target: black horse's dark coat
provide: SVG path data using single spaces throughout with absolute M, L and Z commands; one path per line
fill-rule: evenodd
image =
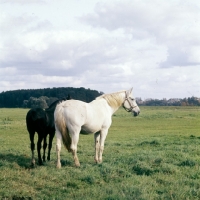
M 38 134 L 37 150 L 38 154 L 38 164 L 41 166 L 46 159 L 45 155 L 45 151 L 47 146 L 47 135 L 49 135 L 49 139 L 48 152 L 47 160 L 50 160 L 50 152 L 52 147 L 52 143 L 55 133 L 54 114 L 55 109 L 57 104 L 63 100 L 58 100 L 53 103 L 48 108 L 44 110 L 40 108 L 34 108 L 29 110 L 26 116 L 26 121 L 27 129 L 29 133 L 31 143 L 32 159 L 32 165 L 34 165 L 34 148 L 35 150 L 34 137 L 36 131 Z M 41 149 L 41 144 L 43 140 L 43 151 L 44 149 L 43 156 L 43 161 L 42 160 L 40 151 Z M 67 99 L 71 99 L 69 95 Z

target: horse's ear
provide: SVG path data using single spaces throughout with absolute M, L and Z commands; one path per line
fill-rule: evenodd
M 133 87 L 130 89 L 130 95 L 132 93 Z
M 126 91 L 126 95 L 129 96 L 131 95 L 133 87 L 131 89 Z
M 72 99 L 70 95 L 69 93 L 66 100 L 68 100 Z

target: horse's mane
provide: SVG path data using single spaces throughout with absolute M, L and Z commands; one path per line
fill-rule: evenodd
M 50 104 L 49 109 L 56 106 L 60 101 L 63 101 L 59 99 L 57 100 L 56 100 L 52 103 Z
M 44 110 L 47 112 L 52 112 L 53 111 L 54 112 L 56 105 L 62 100 L 57 99 L 59 100 L 55 100 L 52 104 L 51 103 L 49 107 Z
M 69 94 L 67 98 L 64 98 L 56 100 L 51 104 L 50 105 L 47 109 L 44 110 L 49 111 L 54 110 L 57 104 L 63 101 L 71 99 L 71 97 Z
M 102 95 L 96 98 L 96 100 L 104 98 L 111 107 L 117 108 L 121 106 L 122 105 L 123 99 L 121 94 L 126 91 L 124 90 L 125 91 L 120 91 L 115 93 L 105 94 Z

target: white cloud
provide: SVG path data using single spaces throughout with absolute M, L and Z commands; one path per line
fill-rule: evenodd
M 13 4 L 23 4 L 21 5 L 26 4 L 36 4 L 34 3 L 39 4 L 46 2 L 44 1 L 46 0 L 27 0 L 29 1 L 25 0 L 13 0 L 15 1 L 11 0 L 5 0 L 7 1 L 3 0 L 0 0 L 0 3 L 5 4 L 10 4 L 8 3 Z
M 155 0 L 151 1 L 125 0 L 114 1 L 108 0 L 70 1 L 59 0 L 59 3 L 54 1 L 46 1 L 41 4 L 36 0 L 29 4 L 24 1 L 20 1 L 4 3 L 0 1 L 3 10 L 0 14 L 0 52 L 0 91 L 27 88 L 64 87 L 84 87 L 106 92 L 110 92 L 134 87 L 134 96 L 162 98 L 182 97 L 194 95 L 199 96 L 200 79 L 198 75 L 200 71 L 199 53 L 200 41 L 199 37 L 200 33 L 200 5 L 199 1 L 185 2 L 179 0 L 159 1 Z
M 15 75 L 17 70 L 16 68 L 12 67 L 4 67 L 6 68 L 2 68 L 0 71 L 0 76 L 4 76 L 7 75 L 5 76 Z
M 118 29 L 123 29 L 125 34 L 131 34 L 133 40 L 142 40 L 151 39 L 151 44 L 165 46 L 169 52 L 168 58 L 165 63 L 165 67 L 172 67 L 177 65 L 179 61 L 180 61 L 179 67 L 196 63 L 196 58 L 184 53 L 184 51 L 193 51 L 192 44 L 198 44 L 197 48 L 200 48 L 200 39 L 198 35 L 200 34 L 200 11 L 200 3 L 196 1 L 195 2 L 171 1 L 144 1 L 140 2 L 136 0 L 132 1 L 128 0 L 126 1 L 120 1 L 115 4 L 97 4 L 95 8 L 95 14 L 88 14 L 81 17 L 80 20 L 89 24 L 94 27 L 99 27 L 104 28 L 110 31 Z M 180 56 L 185 56 L 185 63 L 180 60 Z M 173 54 L 177 51 L 176 55 Z

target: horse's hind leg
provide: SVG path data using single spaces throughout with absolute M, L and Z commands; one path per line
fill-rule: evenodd
M 72 149 L 72 154 L 74 159 L 75 165 L 76 167 L 80 167 L 80 163 L 77 155 L 77 149 Z
M 32 156 L 31 165 L 34 166 L 35 166 L 35 162 L 34 153 L 35 148 L 34 139 L 35 132 L 29 132 L 29 135 L 31 143 L 31 148 Z
M 79 139 L 79 134 L 80 130 L 75 132 L 74 131 L 72 132 L 71 137 L 72 140 L 71 147 L 73 158 L 74 158 L 75 166 L 78 167 L 80 166 L 80 164 L 77 154 L 77 146 Z
M 43 135 L 38 133 L 38 140 L 37 145 L 38 159 L 38 164 L 41 165 L 43 164 L 41 156 L 41 151 L 40 153 L 41 148 L 41 144 L 43 139 L 43 136 L 40 135 Z
M 50 158 L 50 154 L 52 146 L 52 142 L 55 134 L 55 131 L 51 132 L 50 131 L 49 137 L 49 141 L 48 150 L 48 154 L 47 159 L 49 162 Z
M 56 145 L 57 159 L 57 166 L 55 167 L 60 168 L 61 168 L 60 156 L 61 146 L 62 136 L 60 132 L 58 131 L 60 130 L 56 130 Z

